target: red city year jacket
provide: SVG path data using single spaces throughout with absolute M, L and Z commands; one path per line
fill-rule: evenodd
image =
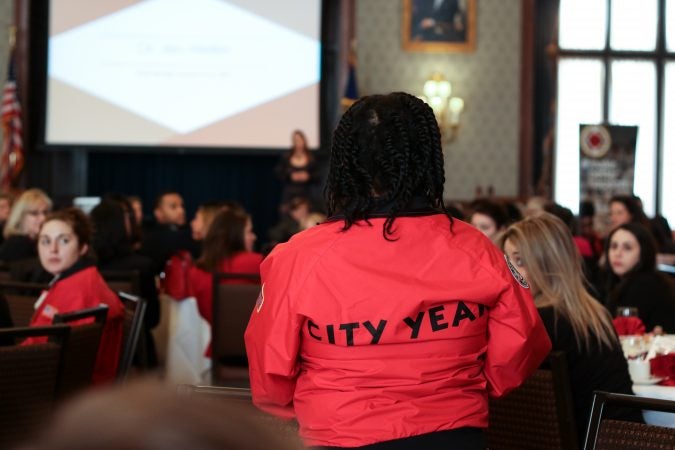
M 36 310 L 29 326 L 41 326 L 50 325 L 55 315 L 95 307 L 104 304 L 109 307 L 93 374 L 93 382 L 97 384 L 111 382 L 115 379 L 122 343 L 122 326 L 124 315 L 124 306 L 117 296 L 108 286 L 96 268 L 88 267 L 57 281 L 47 292 L 45 297 Z M 45 342 L 47 338 L 30 338 L 23 343 L 34 343 Z M 74 326 L 79 324 L 91 322 L 90 318 L 68 323 Z
M 396 241 L 386 241 L 382 235 L 383 218 L 370 218 L 371 226 L 362 221 L 342 233 L 343 221 L 327 222 L 297 235 L 288 243 L 277 246 L 261 265 L 263 288 L 245 335 L 254 403 L 264 410 L 285 418 L 297 417 L 306 445 L 352 447 L 460 427 L 487 427 L 487 395 L 500 396 L 521 384 L 539 365 L 552 347 L 526 283 L 504 256 L 481 232 L 456 219 L 452 228 L 445 214 L 431 214 L 417 217 L 399 217 L 394 223 Z

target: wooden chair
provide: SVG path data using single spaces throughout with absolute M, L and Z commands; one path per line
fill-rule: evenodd
M 139 340 L 143 324 L 143 319 L 145 314 L 146 304 L 145 300 L 140 297 L 134 296 L 120 291 L 118 294 L 125 308 L 123 324 L 123 331 L 122 350 L 118 367 L 117 378 L 118 383 L 126 380 Z
M 17 345 L 0 347 L 0 448 L 10 448 L 29 438 L 43 426 L 53 407 L 56 397 L 57 384 L 61 374 L 63 352 L 69 336 L 70 327 L 65 325 L 56 325 L 47 327 L 28 327 L 0 329 L 0 337 L 11 339 L 18 342 L 30 337 L 46 337 L 50 340 L 45 343 L 29 345 Z
M 140 275 L 138 270 L 101 270 L 100 273 L 110 288 L 115 292 L 124 292 L 128 294 L 136 295 L 140 295 Z
M 292 448 L 300 448 L 300 441 L 298 435 L 298 424 L 296 420 L 287 421 L 281 420 L 258 409 L 253 405 L 251 392 L 249 388 L 245 388 L 214 386 L 206 386 L 186 385 L 177 385 L 177 392 L 181 395 L 186 395 L 208 399 L 212 401 L 227 403 L 243 413 L 252 415 L 254 419 L 267 429 L 273 430 L 275 435 L 283 442 L 287 443 Z
M 487 431 L 488 446 L 491 450 L 508 449 L 578 449 L 578 444 L 572 397 L 568 371 L 564 353 L 560 352 L 552 352 L 545 363 L 517 389 L 500 399 L 490 399 L 489 408 L 489 425 Z
M 8 264 L 4 262 L 0 262 L 0 282 L 9 281 L 11 281 L 11 277 L 10 268 Z
M 98 307 L 86 309 L 74 312 L 54 315 L 53 324 L 66 324 L 85 319 L 91 319 L 92 323 L 80 324 L 72 326 L 64 355 L 62 375 L 57 390 L 57 396 L 61 399 L 69 396 L 90 386 L 92 382 L 92 377 L 97 359 L 101 339 L 108 311 L 108 305 L 103 305 Z
M 10 310 L 11 317 L 15 327 L 25 327 L 29 325 L 35 310 L 34 306 L 43 291 L 48 289 L 48 286 L 43 284 L 8 281 L 0 281 L 0 291 L 5 297 Z
M 255 274 L 235 274 L 213 273 L 213 284 L 212 363 L 212 384 L 217 385 L 244 387 L 249 387 L 247 358 L 244 340 L 244 333 L 262 287 L 258 284 L 226 284 L 222 281 L 237 279 L 259 281 L 259 276 Z
M 647 398 L 622 394 L 618 394 L 596 391 L 594 396 L 584 449 L 613 450 L 643 449 L 648 450 L 669 450 L 675 448 L 675 428 L 669 428 L 638 423 L 603 418 L 603 414 L 612 406 L 619 406 L 637 408 L 641 410 L 648 410 L 675 413 L 675 401 Z

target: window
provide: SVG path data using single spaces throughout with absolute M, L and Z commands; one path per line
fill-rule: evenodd
M 673 226 L 675 222 L 675 127 L 665 125 L 675 123 L 675 1 L 661 0 L 560 0 L 559 29 L 559 53 L 556 127 L 557 133 L 555 165 L 555 200 L 577 212 L 579 203 L 579 125 L 583 123 L 602 123 L 639 126 L 635 167 L 634 193 L 641 197 L 647 215 L 662 213 Z

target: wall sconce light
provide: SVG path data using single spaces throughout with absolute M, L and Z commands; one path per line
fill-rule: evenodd
M 444 141 L 449 142 L 454 141 L 457 137 L 460 125 L 461 114 L 464 108 L 464 100 L 459 97 L 451 97 L 452 89 L 452 84 L 439 73 L 435 73 L 424 83 L 422 100 L 431 106 L 435 114 Z

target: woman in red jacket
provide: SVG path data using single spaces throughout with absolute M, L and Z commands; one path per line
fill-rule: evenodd
M 31 326 L 42 326 L 51 324 L 55 315 L 94 307 L 104 304 L 109 307 L 92 380 L 97 383 L 113 381 L 116 373 L 121 347 L 124 307 L 115 293 L 110 290 L 95 266 L 93 260 L 87 257 L 92 233 L 90 222 L 83 212 L 75 208 L 68 208 L 51 214 L 47 217 L 40 230 L 38 237 L 38 251 L 41 263 L 45 270 L 54 276 L 48 291 L 44 292 L 36 304 L 36 310 L 31 321 Z
M 189 295 L 196 297 L 200 313 L 211 325 L 212 321 L 212 272 L 216 272 L 259 275 L 262 255 L 253 251 L 256 236 L 253 231 L 251 217 L 240 208 L 233 208 L 218 213 L 211 224 L 203 242 L 203 254 L 188 271 L 188 287 Z M 224 282 L 235 284 L 258 283 L 258 280 L 240 279 L 231 279 Z
M 489 393 L 497 397 L 516 387 L 539 366 L 551 346 L 525 281 L 483 233 L 451 217 L 443 203 L 444 163 L 439 129 L 432 109 L 420 99 L 405 93 L 360 98 L 343 116 L 333 136 L 329 176 L 325 193 L 331 219 L 296 235 L 288 243 L 278 245 L 261 265 L 262 290 L 245 334 L 253 402 L 261 408 L 284 418 L 297 417 L 304 442 L 309 446 L 351 448 L 485 449 L 482 429 L 487 427 Z

